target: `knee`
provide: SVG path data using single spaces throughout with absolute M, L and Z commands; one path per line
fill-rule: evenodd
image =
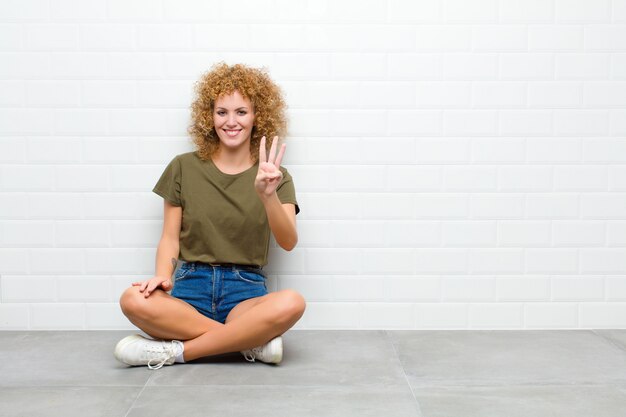
M 132 286 L 124 291 L 120 298 L 120 306 L 124 315 L 130 319 L 133 318 L 147 319 L 151 316 L 150 311 L 150 306 L 148 301 L 139 290 L 137 286 Z
M 301 294 L 293 290 L 283 290 L 281 293 L 280 301 L 278 305 L 278 314 L 279 320 L 292 323 L 300 319 L 304 313 L 306 306 L 305 300 Z

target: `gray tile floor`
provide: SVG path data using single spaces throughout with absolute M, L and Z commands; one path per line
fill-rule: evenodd
M 238 354 L 209 358 L 190 364 L 170 366 L 157 371 L 124 367 L 112 358 L 114 343 L 129 332 L 0 332 L 0 415 L 4 417 L 73 416 L 186 416 L 247 416 L 316 416 L 351 416 L 502 417 L 585 416 L 602 417 L 626 415 L 626 330 L 576 331 L 300 331 L 286 333 L 284 362 L 277 366 L 247 362 Z

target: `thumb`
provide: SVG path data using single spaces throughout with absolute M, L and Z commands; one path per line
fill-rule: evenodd
M 165 289 L 169 289 L 171 286 L 171 280 L 167 280 L 162 283 L 162 287 Z

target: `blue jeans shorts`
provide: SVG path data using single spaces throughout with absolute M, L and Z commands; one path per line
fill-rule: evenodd
M 197 262 L 190 262 L 180 261 L 182 265 L 175 271 L 173 279 L 174 283 L 171 295 L 186 302 L 195 308 L 198 312 L 207 317 L 218 322 L 225 323 L 226 318 L 232 309 L 241 302 L 251 298 L 258 297 L 268 294 L 264 275 L 262 269 L 257 267 L 231 264 L 214 265 Z

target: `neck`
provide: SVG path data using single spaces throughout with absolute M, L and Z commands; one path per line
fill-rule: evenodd
M 244 171 L 250 168 L 254 163 L 249 149 L 243 149 L 231 150 L 220 147 L 217 152 L 213 155 L 212 159 L 214 163 L 222 172 L 230 174 L 236 174 Z

